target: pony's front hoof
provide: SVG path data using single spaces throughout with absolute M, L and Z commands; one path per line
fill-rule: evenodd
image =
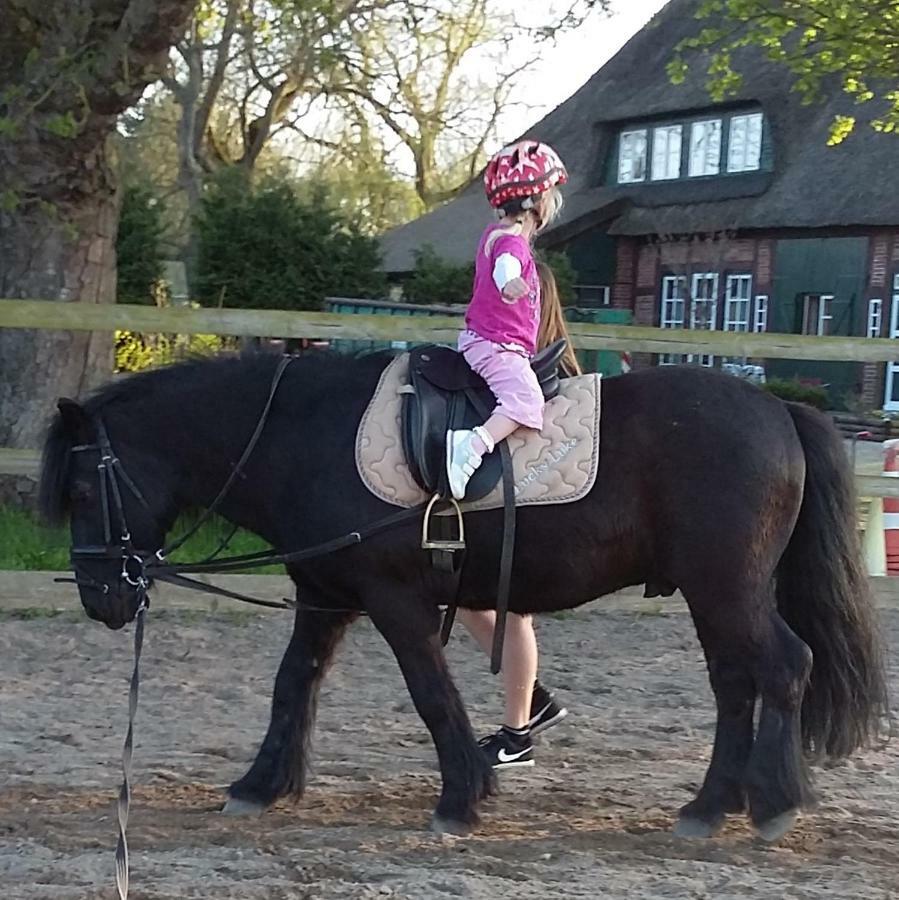
M 221 812 L 225 815 L 234 816 L 260 816 L 266 811 L 267 807 L 265 804 L 254 801 L 229 796 Z
M 724 816 L 717 817 L 711 821 L 706 821 L 698 818 L 681 815 L 674 827 L 673 832 L 677 837 L 685 839 L 708 839 L 713 837 L 720 831 L 724 821 Z
M 476 823 L 469 823 L 439 816 L 435 814 L 432 818 L 430 830 L 438 836 L 450 835 L 463 837 L 471 834 Z
M 773 843 L 779 841 L 794 825 L 798 817 L 798 809 L 791 809 L 762 823 L 755 823 L 755 828 L 760 838 L 768 843 Z

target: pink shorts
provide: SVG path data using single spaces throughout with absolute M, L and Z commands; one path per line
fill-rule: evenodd
M 458 348 L 472 369 L 485 380 L 498 400 L 497 405 L 493 412 L 507 417 L 522 426 L 539 430 L 543 427 L 544 400 L 540 386 L 524 348 L 492 342 L 471 331 L 464 331 L 459 335 Z

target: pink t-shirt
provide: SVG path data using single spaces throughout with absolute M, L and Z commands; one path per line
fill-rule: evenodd
M 530 355 L 535 354 L 540 318 L 540 300 L 539 279 L 530 246 L 522 236 L 504 234 L 494 240 L 488 255 L 483 252 L 488 236 L 502 225 L 492 224 L 486 229 L 479 242 L 476 261 L 472 298 L 466 313 L 466 327 L 484 338 L 499 343 L 512 343 L 520 346 Z M 530 288 L 529 293 L 513 303 L 504 300 L 493 278 L 494 267 L 497 259 L 504 253 L 509 253 L 521 263 L 522 277 Z

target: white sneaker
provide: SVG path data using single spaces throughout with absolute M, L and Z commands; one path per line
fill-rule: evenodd
M 476 433 L 471 430 L 452 430 L 447 433 L 446 445 L 448 482 L 452 495 L 456 500 L 463 500 L 470 479 L 482 462 L 482 456 L 474 449 L 473 442 Z

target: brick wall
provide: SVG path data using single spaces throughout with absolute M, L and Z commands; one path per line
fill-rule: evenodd
M 635 238 L 623 237 L 616 241 L 616 263 L 615 276 L 611 291 L 611 306 L 620 309 L 634 309 L 636 273 L 638 250 L 638 242 Z
M 864 363 L 861 367 L 861 389 L 860 400 L 866 410 L 878 409 L 882 407 L 885 387 L 885 365 L 878 363 Z
M 877 337 L 889 337 L 892 311 L 893 275 L 899 268 L 899 233 L 883 231 L 872 235 L 869 245 L 868 275 L 863 314 L 863 334 L 867 335 L 868 311 L 868 301 L 876 298 L 882 300 L 880 328 Z M 883 407 L 884 397 L 886 368 L 884 364 L 876 363 L 867 363 L 860 366 L 861 401 L 866 408 L 877 409 Z
M 755 282 L 756 284 L 754 293 L 769 293 L 772 286 L 772 275 L 773 241 L 764 239 L 757 242 L 756 266 L 755 271 Z

